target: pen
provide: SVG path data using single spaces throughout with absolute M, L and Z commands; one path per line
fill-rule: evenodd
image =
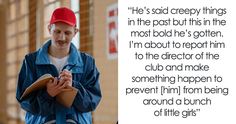
M 68 70 L 69 71 L 73 69 L 76 65 L 77 64 L 73 64 Z
M 76 65 L 77 64 L 73 64 L 68 70 L 69 71 L 71 71 Z M 60 80 L 61 76 L 59 76 L 58 78 L 58 82 Z M 65 68 L 62 70 L 63 71 Z

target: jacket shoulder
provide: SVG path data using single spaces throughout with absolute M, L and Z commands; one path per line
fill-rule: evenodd
M 37 51 L 33 52 L 32 52 L 25 55 L 25 59 L 28 59 L 26 60 L 30 59 L 34 59 L 35 60 L 38 53 Z
M 34 65 L 35 63 L 38 52 L 37 51 L 30 53 L 26 54 L 24 59 L 27 63 L 32 64 Z
M 86 53 L 82 52 L 80 52 L 81 57 L 83 61 L 83 62 L 88 61 L 94 61 L 94 58 L 90 55 Z

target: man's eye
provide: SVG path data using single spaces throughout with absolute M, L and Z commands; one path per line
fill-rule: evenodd
M 53 32 L 59 34 L 61 32 L 56 30 Z
M 70 35 L 72 33 L 70 32 L 65 32 L 66 35 Z

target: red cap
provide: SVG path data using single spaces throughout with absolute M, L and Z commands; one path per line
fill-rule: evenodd
M 75 26 L 76 24 L 76 17 L 73 11 L 65 7 L 61 7 L 56 9 L 55 9 L 51 17 L 50 24 L 53 24 L 57 22 L 63 22 L 72 26 Z

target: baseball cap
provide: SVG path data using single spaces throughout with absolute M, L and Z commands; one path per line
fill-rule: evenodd
M 76 17 L 73 11 L 72 10 L 65 7 L 62 7 L 55 9 L 51 17 L 50 24 L 53 24 L 57 22 L 63 22 L 69 25 L 74 26 L 76 25 Z

